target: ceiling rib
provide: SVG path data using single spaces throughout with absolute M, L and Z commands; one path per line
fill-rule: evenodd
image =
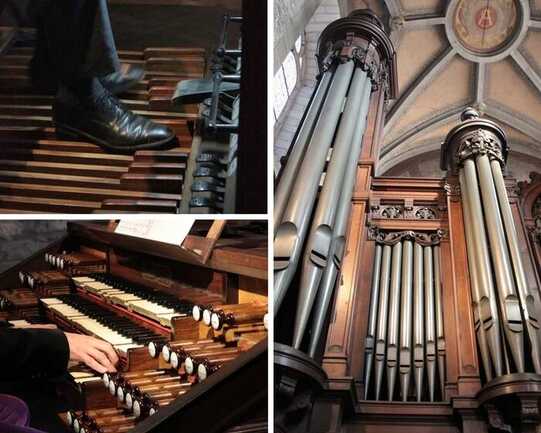
M 437 127 L 446 123 L 457 116 L 463 111 L 463 105 L 453 108 L 414 125 L 408 130 L 390 143 L 383 147 L 381 154 L 383 156 L 400 146 L 405 145 L 409 142 L 415 139 L 418 134 L 426 132 L 430 128 Z
M 385 4 L 387 7 L 391 17 L 401 16 L 402 14 L 402 10 L 400 5 L 399 0 L 385 0 Z
M 539 143 L 541 135 L 541 129 L 524 120 L 509 112 L 504 110 L 498 106 L 492 104 L 486 105 L 485 112 L 486 114 L 492 117 L 496 120 L 504 123 L 523 133 L 533 139 Z
M 408 30 L 422 28 L 435 25 L 441 25 L 445 24 L 445 17 L 440 16 L 436 16 L 432 14 L 427 15 L 408 15 L 404 16 L 403 30 Z
M 522 71 L 528 78 L 541 94 L 541 78 L 526 59 L 520 52 L 519 50 L 515 50 L 510 54 Z
M 418 96 L 440 73 L 449 63 L 455 55 L 456 51 L 453 47 L 449 46 L 446 50 L 427 67 L 408 88 L 395 103 L 390 110 L 386 118 L 386 123 L 384 129 L 384 135 L 388 134 L 402 113 L 410 107 Z
M 475 88 L 475 101 L 477 105 L 483 104 L 485 95 L 486 72 L 486 67 L 487 69 L 486 63 L 477 63 L 476 67 Z

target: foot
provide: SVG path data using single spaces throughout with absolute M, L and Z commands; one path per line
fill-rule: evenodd
M 58 135 L 62 137 L 83 139 L 92 141 L 108 151 L 119 153 L 131 153 L 143 149 L 161 149 L 174 147 L 177 143 L 176 137 L 173 131 L 167 127 L 156 123 L 144 117 L 135 114 L 127 109 L 106 89 L 96 96 L 82 98 L 65 91 L 59 93 L 53 106 L 53 118 Z

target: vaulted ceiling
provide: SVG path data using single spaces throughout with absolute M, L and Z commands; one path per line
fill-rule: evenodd
M 378 170 L 379 174 L 404 175 L 441 175 L 437 163 L 439 147 L 448 131 L 458 122 L 459 114 L 467 105 L 475 106 L 488 117 L 500 123 L 508 134 L 511 148 L 510 169 L 516 177 L 525 178 L 530 170 L 541 167 L 541 73 L 541 0 L 385 0 L 385 15 L 398 56 L 399 97 L 390 103 L 386 121 L 382 156 Z M 346 10 L 357 7 L 366 1 L 344 1 Z
M 459 122 L 459 114 L 466 106 L 474 106 L 486 116 L 501 124 L 507 132 L 511 149 L 507 171 L 520 180 L 527 179 L 530 171 L 541 171 L 541 0 L 318 0 L 321 5 L 312 18 L 322 29 L 326 24 L 322 20 L 330 3 L 338 3 L 340 15 L 344 16 L 354 9 L 370 8 L 380 16 L 385 24 L 397 51 L 399 93 L 397 99 L 389 103 L 382 152 L 377 174 L 395 176 L 444 176 L 439 167 L 439 148 L 448 131 Z M 315 68 L 305 68 L 303 82 L 309 82 L 315 79 Z M 306 58 L 315 55 L 315 42 L 307 38 Z M 329 16 L 329 22 L 336 18 Z

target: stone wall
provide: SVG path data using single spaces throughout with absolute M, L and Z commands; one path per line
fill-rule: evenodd
M 403 161 L 380 175 L 382 176 L 405 177 L 444 177 L 446 173 L 439 168 L 440 156 L 440 151 L 432 151 Z M 511 151 L 509 155 L 505 174 L 515 178 L 519 181 L 528 181 L 530 172 L 541 172 L 541 167 L 540 160 L 532 158 L 526 155 Z
M 0 273 L 11 267 L 35 253 L 49 244 L 63 237 L 66 233 L 66 221 L 50 220 L 38 220 L 10 221 L 2 220 L 0 223 Z

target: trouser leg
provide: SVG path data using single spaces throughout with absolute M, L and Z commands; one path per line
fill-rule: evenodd
M 41 35 L 46 39 L 49 59 L 59 81 L 66 84 L 71 84 L 86 78 L 104 76 L 118 70 L 120 64 L 115 45 L 106 0 L 49 0 L 42 1 L 38 17 L 39 24 L 43 27 Z

